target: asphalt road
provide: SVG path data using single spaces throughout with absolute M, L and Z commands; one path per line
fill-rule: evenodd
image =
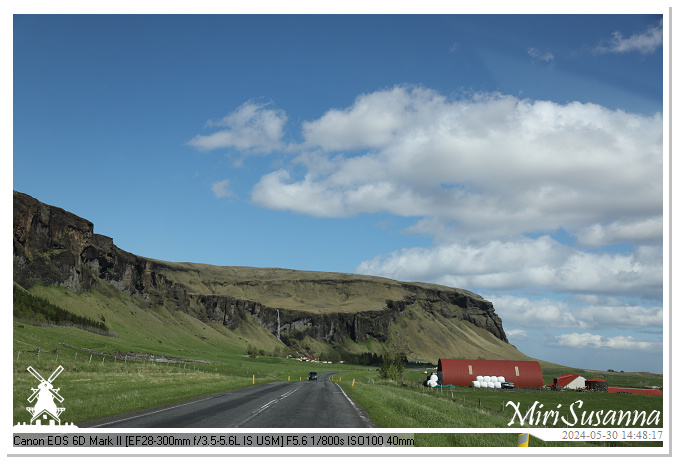
M 367 415 L 358 405 L 354 404 L 337 384 L 330 381 L 330 373 L 319 373 L 317 381 L 279 382 L 255 386 L 214 395 L 178 405 L 151 409 L 77 424 L 81 427 L 137 428 L 354 428 L 364 428 L 373 426 Z

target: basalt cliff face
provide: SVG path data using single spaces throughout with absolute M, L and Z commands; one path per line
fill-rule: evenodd
M 136 256 L 115 246 L 111 238 L 93 233 L 92 223 L 60 208 L 47 205 L 25 194 L 14 191 L 13 263 L 14 281 L 26 289 L 34 285 L 66 287 L 77 294 L 101 287 L 107 283 L 149 307 L 158 306 L 187 313 L 207 323 L 222 324 L 228 328 L 236 328 L 245 320 L 253 321 L 271 333 L 300 338 L 306 336 L 335 345 L 351 340 L 357 343 L 372 339 L 382 342 L 398 338 L 396 330 L 403 332 L 403 321 L 428 319 L 453 328 L 460 325 L 470 326 L 485 338 L 499 344 L 508 344 L 501 321 L 490 302 L 468 291 L 429 284 L 409 283 L 362 275 L 239 267 L 225 267 L 188 263 L 172 263 Z

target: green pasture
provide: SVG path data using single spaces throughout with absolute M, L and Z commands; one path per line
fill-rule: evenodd
M 30 421 L 30 416 L 25 408 L 30 405 L 27 400 L 38 383 L 26 368 L 32 365 L 46 380 L 59 365 L 65 368 L 54 383 L 65 400 L 59 405 L 66 408 L 62 421 L 77 423 L 142 409 L 173 404 L 216 393 L 277 381 L 306 381 L 310 370 L 321 372 L 329 370 L 331 365 L 303 363 L 297 360 L 269 357 L 228 356 L 228 362 L 175 362 L 135 361 L 121 357 L 106 357 L 91 355 L 68 348 L 60 347 L 58 354 L 42 350 L 39 361 L 36 353 L 28 353 L 14 354 L 13 365 L 13 424 Z
M 658 425 L 649 426 L 660 428 L 663 424 L 663 397 L 586 392 L 541 390 L 490 390 L 459 387 L 448 389 L 422 387 L 419 380 L 425 378 L 423 370 L 405 370 L 403 383 L 380 380 L 377 372 L 360 372 L 344 373 L 342 385 L 346 392 L 367 411 L 377 426 L 383 428 L 468 428 L 473 429 L 496 428 L 517 428 L 517 434 L 486 434 L 482 433 L 464 434 L 416 434 L 416 445 L 421 446 L 516 446 L 517 437 L 521 430 L 520 418 L 515 416 L 517 409 L 507 403 L 512 401 L 526 421 L 525 427 L 535 428 L 546 427 L 566 428 L 562 421 L 554 424 L 553 415 L 548 422 L 534 420 L 533 425 L 528 424 L 527 409 L 537 401 L 536 411 L 558 410 L 570 422 L 574 421 L 569 408 L 573 403 L 579 422 L 587 421 L 592 412 L 591 428 L 595 428 L 596 411 L 645 411 L 645 417 L 650 418 L 653 411 L 661 411 Z M 660 446 L 660 442 L 631 443 L 615 442 L 586 443 L 576 442 L 544 442 L 532 436 L 530 446 Z M 515 422 L 511 427 L 507 424 L 514 418 Z M 610 427 L 599 423 L 598 427 Z M 578 401 L 583 401 L 580 408 Z

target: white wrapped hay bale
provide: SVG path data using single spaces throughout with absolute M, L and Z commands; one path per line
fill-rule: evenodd
M 494 388 L 499 389 L 501 388 L 501 382 L 494 382 Z
M 501 383 L 505 382 L 505 378 L 502 376 L 498 376 L 497 381 Z
M 435 387 L 437 384 L 438 383 L 434 380 L 429 380 L 427 383 L 428 386 L 431 387 Z
M 479 383 L 481 388 L 486 388 L 488 387 L 488 383 L 484 381 Z
M 483 376 L 477 376 L 476 379 L 476 381 L 481 382 L 483 381 Z
M 431 374 L 430 379 L 432 381 L 437 382 L 439 378 L 436 374 Z
M 477 381 L 472 381 L 472 387 L 476 388 L 480 388 L 480 381 L 476 380 Z
M 491 381 L 490 378 L 490 376 L 484 376 L 483 381 L 487 383 Z
M 490 376 L 490 382 L 494 383 L 498 381 L 498 380 L 497 376 Z

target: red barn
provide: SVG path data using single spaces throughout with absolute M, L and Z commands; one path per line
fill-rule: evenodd
M 444 385 L 472 386 L 472 381 L 475 381 L 477 376 L 503 376 L 506 382 L 513 382 L 516 388 L 543 388 L 543 379 L 540 364 L 536 361 L 479 360 L 463 359 L 439 359 L 438 368 L 440 379 Z

